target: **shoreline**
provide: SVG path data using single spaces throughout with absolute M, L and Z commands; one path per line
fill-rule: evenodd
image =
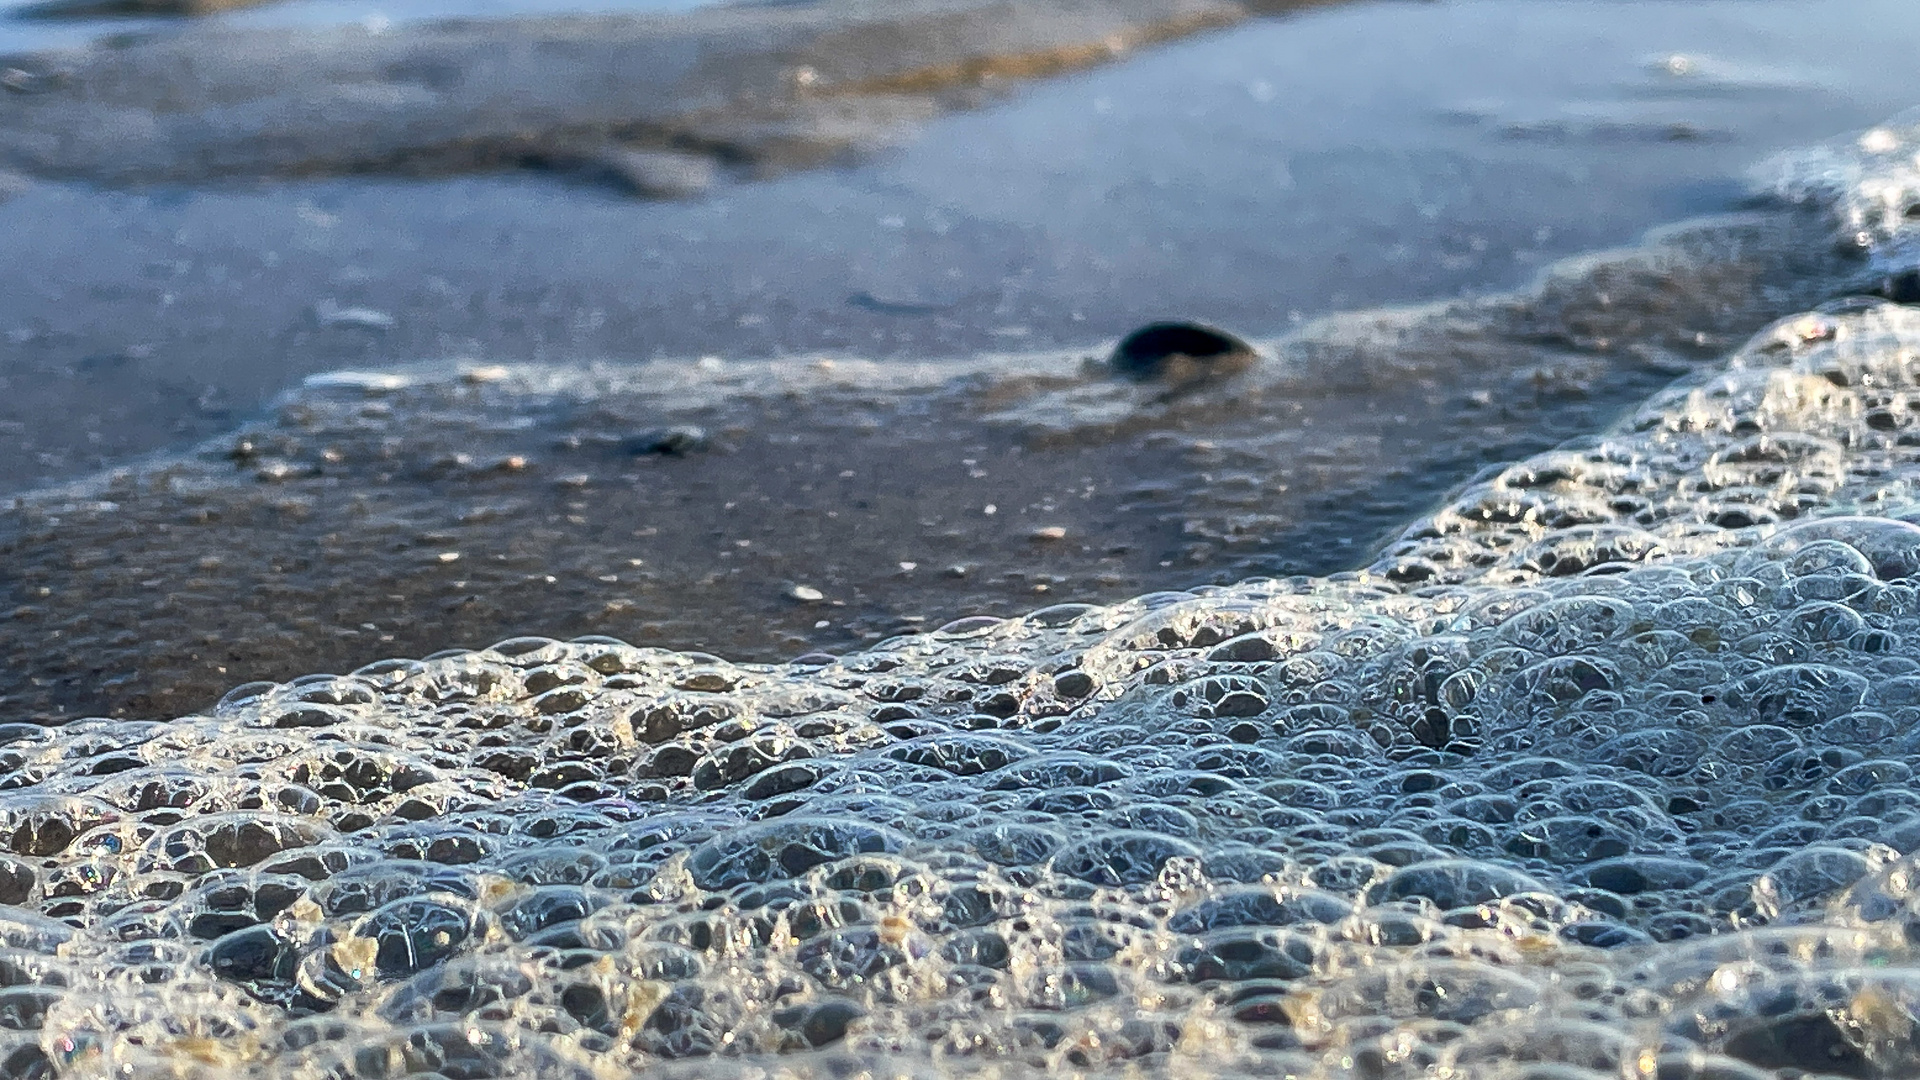
M 20 658 L 0 694 L 43 722 L 91 714 L 166 716 L 241 680 L 286 678 L 317 664 L 349 669 L 378 658 L 521 633 L 596 634 L 762 662 L 823 649 L 839 651 L 974 613 L 1005 617 L 1053 599 L 1108 603 L 1166 588 L 1339 571 L 1483 467 L 1554 446 L 1569 428 L 1586 431 L 1775 318 L 1870 284 L 1871 264 L 1830 248 L 1831 208 L 1781 205 L 1772 210 L 1665 227 L 1633 247 L 1566 259 L 1514 294 L 1329 316 L 1259 344 L 1269 359 L 1235 380 L 1180 396 L 1108 376 L 1095 353 L 1069 350 L 920 363 L 864 362 L 839 353 L 781 360 L 528 365 L 449 363 L 312 377 L 259 419 L 184 454 L 165 454 L 3 503 L 0 543 L 20 606 L 0 621 L 0 644 Z M 684 452 L 635 449 L 658 432 L 683 432 Z M 225 601 L 263 589 L 279 599 L 265 606 Z

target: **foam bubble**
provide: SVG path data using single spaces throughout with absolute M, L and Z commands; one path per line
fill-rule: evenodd
M 1757 171 L 1762 184 L 1783 197 L 1825 209 L 1833 218 L 1840 243 L 1869 258 L 1875 267 L 1885 273 L 1911 273 L 1920 261 L 1920 244 L 1912 224 L 1920 219 L 1920 111 L 1910 111 L 1852 138 L 1779 156 Z

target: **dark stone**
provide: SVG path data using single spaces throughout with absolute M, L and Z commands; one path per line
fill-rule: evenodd
M 625 442 L 626 451 L 636 456 L 654 455 L 679 457 L 707 449 L 710 444 L 706 432 L 700 427 L 689 425 L 680 425 L 644 431 Z
M 1118 342 L 1109 359 L 1109 364 L 1116 375 L 1140 382 L 1154 381 L 1183 383 L 1205 378 L 1233 375 L 1252 368 L 1259 356 L 1248 343 L 1230 333 L 1195 323 L 1157 321 L 1134 331 Z

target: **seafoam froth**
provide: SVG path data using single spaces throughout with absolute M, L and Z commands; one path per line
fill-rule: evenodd
M 1838 509 L 1900 514 L 1915 497 L 1913 472 L 1902 467 L 1902 450 L 1915 405 L 1902 389 L 1915 354 L 1907 327 L 1911 309 L 1864 300 L 1839 302 L 1832 310 L 1785 320 L 1760 335 L 1714 376 L 1673 386 L 1643 405 L 1607 433 L 1513 465 L 1470 487 L 1400 537 L 1374 569 L 1395 582 L 1468 581 L 1519 584 L 1659 558 L 1743 546 L 1788 522 Z
M 836 659 L 758 666 L 595 639 L 534 639 L 235 691 L 203 716 L 0 729 L 0 1071 L 10 1075 L 185 1076 L 1096 1075 L 1599 1078 L 1908 1077 L 1920 1069 L 1920 780 L 1920 525 L 1920 320 L 1920 310 L 1860 301 L 1778 323 L 1713 372 L 1660 393 L 1611 431 L 1504 469 L 1414 526 L 1366 571 L 1166 593 L 953 624 Z
M 1825 208 L 1832 214 L 1840 244 L 1866 254 L 1879 272 L 1908 282 L 1906 289 L 1920 288 L 1912 283 L 1916 265 L 1920 265 L 1920 236 L 1916 236 L 1915 222 L 1920 222 L 1920 110 L 1913 110 L 1849 139 L 1784 155 L 1762 166 L 1757 175 L 1761 186 L 1784 198 Z

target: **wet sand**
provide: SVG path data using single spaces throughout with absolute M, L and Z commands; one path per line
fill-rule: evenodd
M 6 279 L 5 476 L 16 489 L 80 481 L 19 497 L 3 521 L 7 709 L 34 720 L 179 714 L 238 684 L 525 633 L 598 634 L 755 660 L 846 648 L 976 613 L 1009 614 L 1058 600 L 1107 601 L 1210 581 L 1350 569 L 1409 518 L 1482 469 L 1603 426 L 1615 412 L 1775 317 L 1876 282 L 1825 240 L 1832 223 L 1774 207 L 1536 276 L 1555 256 L 1632 240 L 1644 226 L 1749 203 L 1745 171 L 1770 150 L 1877 118 L 1897 104 L 1893 37 L 1877 60 L 1819 4 L 1671 5 L 1548 5 L 1490 2 L 1452 5 L 1359 5 L 1246 25 L 1029 89 L 1001 105 L 933 121 L 916 143 L 862 164 L 763 181 L 730 176 L 703 202 L 639 202 L 555 175 L 361 178 L 117 189 L 41 181 L 0 208 L 0 220 L 35 273 Z M 1168 402 L 1100 373 L 1100 340 L 1164 316 L 1199 317 L 1262 335 L 1274 357 L 1254 381 Z M 417 363 L 454 375 L 397 391 L 309 388 L 264 414 L 261 404 L 311 372 Z M 1375 306 L 1515 287 L 1518 294 L 1399 314 Z M 677 425 L 702 429 L 681 456 L 648 449 Z M 456 373 L 506 365 L 506 382 L 469 384 Z M 1515 56 L 1508 44 L 1517 17 L 1538 51 Z M 837 391 L 820 358 L 862 374 Z
M 0 646 L 16 658 L 0 686 L 8 710 L 44 723 L 90 714 L 162 716 L 201 706 L 230 685 L 533 633 L 564 639 L 589 634 L 758 662 L 854 648 L 972 615 L 1006 616 L 1062 601 L 1104 603 L 1199 583 L 1349 570 L 1446 489 L 1480 470 L 1603 426 L 1614 412 L 1778 316 L 1863 287 L 1861 260 L 1831 250 L 1831 222 L 1821 213 L 1783 208 L 1679 229 L 1641 248 L 1570 262 L 1516 296 L 1326 319 L 1269 344 L 1255 369 L 1195 386 L 1116 378 L 1099 355 L 1065 351 L 922 363 L 835 359 L 552 366 L 453 366 L 321 376 L 259 420 L 183 459 L 163 460 L 17 499 L 0 517 L 0 552 L 18 604 L 0 622 Z
M 645 203 L 552 175 L 168 185 L 126 191 L 43 181 L 0 206 L 0 224 L 27 273 L 0 280 L 0 482 L 18 490 L 226 431 L 312 371 L 458 357 L 495 361 L 794 355 L 829 348 L 877 358 L 957 356 L 984 349 L 1097 346 L 1154 317 L 1198 317 L 1260 335 L 1286 330 L 1295 317 L 1520 286 L 1550 259 L 1620 243 L 1653 226 L 1739 204 L 1744 170 L 1771 151 L 1868 125 L 1907 104 L 1903 43 L 1916 17 L 1909 6 L 1791 3 L 1585 5 L 1491 2 L 1440 5 L 1360 4 L 1249 24 L 1030 88 L 991 108 L 934 121 L 914 143 L 863 164 L 760 182 L 727 177 L 700 203 Z M 1850 19 L 1889 28 L 1863 43 Z M 1696 66 L 1676 76 L 1663 60 L 1678 53 Z

